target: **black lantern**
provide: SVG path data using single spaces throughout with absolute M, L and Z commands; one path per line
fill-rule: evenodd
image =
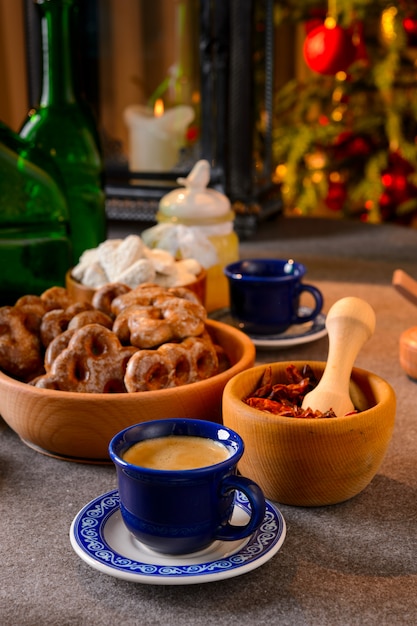
M 154 222 L 160 198 L 177 185 L 177 177 L 186 177 L 197 159 L 207 159 L 211 166 L 211 185 L 229 196 L 236 215 L 235 228 L 242 237 L 255 233 L 258 222 L 280 212 L 282 205 L 278 186 L 273 183 L 272 141 L 275 41 L 273 21 L 274 0 L 155 0 L 151 3 L 144 0 L 83 0 L 79 5 L 77 40 L 74 44 L 79 80 L 87 100 L 95 111 L 102 140 L 105 165 L 106 208 L 109 219 Z M 148 104 L 153 105 L 159 95 L 165 98 L 171 86 L 187 87 L 187 95 L 179 96 L 179 104 L 190 104 L 194 110 L 194 122 L 173 166 L 163 170 L 132 167 L 122 136 L 122 109 L 134 95 L 135 82 Z M 32 0 L 25 0 L 30 106 L 39 101 L 41 68 L 39 14 Z M 108 111 L 108 102 L 118 98 L 126 85 L 128 94 L 112 116 Z M 175 62 L 167 69 L 160 62 L 160 48 L 172 52 Z M 129 70 L 130 64 L 140 58 L 140 69 Z M 181 103 L 181 97 L 190 101 Z

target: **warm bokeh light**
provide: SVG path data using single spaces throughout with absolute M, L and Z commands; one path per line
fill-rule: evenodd
M 327 16 L 324 23 L 326 28 L 328 29 L 332 29 L 336 27 L 336 19 L 332 16 Z
M 164 113 L 164 105 L 163 100 L 159 98 L 155 101 L 154 110 L 154 116 L 157 117 L 161 117 Z
M 390 43 L 392 41 L 396 38 L 395 19 L 397 15 L 398 11 L 396 7 L 392 6 L 383 11 L 381 18 L 381 34 L 383 39 L 386 43 Z
M 334 110 L 332 114 L 332 118 L 335 122 L 339 122 L 342 121 L 344 112 L 342 108 L 338 108 Z
M 317 171 L 312 174 L 311 179 L 313 183 L 318 184 L 323 180 L 323 172 L 319 171 Z M 306 181 L 306 184 L 308 184 L 308 181 Z
M 275 169 L 274 177 L 277 182 L 281 182 L 285 177 L 287 172 L 287 166 L 284 164 L 279 164 Z
M 329 175 L 329 180 L 334 183 L 340 182 L 342 179 L 340 172 L 336 171 L 332 171 Z

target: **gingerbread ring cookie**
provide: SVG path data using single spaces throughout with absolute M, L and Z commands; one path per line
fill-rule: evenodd
M 5 306 L 0 308 L 0 368 L 6 373 L 23 381 L 27 381 L 34 377 L 43 373 L 43 360 L 40 340 L 37 333 L 31 331 L 31 315 L 24 312 L 17 307 Z
M 191 356 L 188 350 L 180 344 L 172 343 L 165 343 L 159 347 L 157 351 L 161 356 L 163 358 L 169 369 L 169 374 L 167 387 L 175 387 L 185 385 L 196 380 L 197 374 L 194 368 Z
M 157 350 L 141 350 L 132 356 L 127 365 L 124 381 L 128 392 L 154 391 L 166 388 L 168 384 L 170 372 L 169 367 L 163 357 L 159 354 Z
M 29 383 L 32 387 L 33 386 L 44 389 L 60 390 L 58 383 L 53 379 L 49 378 L 48 375 L 44 375 L 37 377 L 29 382 Z
M 43 292 L 40 296 L 41 299 L 44 303 L 47 310 L 60 309 L 64 310 L 73 303 L 66 289 L 62 287 L 55 286 L 48 289 Z
M 128 321 L 128 325 L 130 332 L 130 343 L 134 346 L 143 349 L 155 348 L 167 342 L 171 341 L 175 338 L 170 324 L 163 319 L 157 319 L 146 317 L 132 315 Z
M 42 319 L 46 311 L 44 304 L 38 296 L 28 296 L 24 296 L 18 299 L 13 307 L 20 310 L 25 315 L 25 325 L 28 330 L 39 336 Z
M 218 373 L 219 367 L 217 352 L 208 334 L 206 334 L 201 337 L 187 337 L 181 344 L 189 353 L 192 364 L 192 368 L 195 375 L 193 382 L 206 379 L 211 377 Z
M 67 347 L 54 359 L 49 373 L 35 384 L 39 386 L 47 384 L 56 385 L 59 390 L 92 393 L 107 393 L 126 392 L 124 377 L 128 361 L 137 350 L 133 347 L 122 347 L 116 335 L 110 330 L 98 324 L 90 324 L 77 330 L 71 338 Z
M 138 319 L 142 318 L 155 319 L 160 319 L 160 313 L 158 310 L 151 306 L 131 305 L 118 314 L 113 323 L 113 330 L 116 334 L 123 345 L 128 345 L 131 341 L 131 330 L 128 322 L 134 317 Z
M 160 308 L 164 319 L 171 327 L 175 338 L 180 339 L 190 336 L 197 336 L 204 332 L 205 326 L 205 322 L 207 315 L 205 308 L 200 304 L 191 302 L 182 298 L 173 297 L 167 299 L 160 304 Z
M 166 291 L 163 287 L 150 283 L 144 283 L 129 292 L 114 299 L 111 306 L 112 312 L 114 315 L 118 315 L 123 310 L 129 306 L 134 305 L 147 306 L 151 306 L 154 304 L 154 300 L 159 296 L 166 295 Z
M 19 298 L 16 302 L 14 306 L 18 307 L 23 311 L 32 313 L 36 315 L 41 318 L 43 317 L 47 310 L 45 303 L 39 296 L 33 295 L 26 295 Z
M 113 321 L 111 317 L 101 311 L 97 310 L 87 310 L 76 314 L 70 321 L 68 324 L 68 329 L 78 329 L 89 324 L 99 324 L 109 329 L 112 329 Z
M 137 288 L 115 299 L 112 304 L 112 310 L 116 317 L 113 328 L 123 344 L 129 343 L 141 349 L 155 348 L 165 343 L 190 336 L 200 335 L 205 330 L 206 310 L 202 305 L 174 295 L 159 287 L 152 285 L 146 285 Z
M 46 349 L 50 342 L 67 329 L 68 325 L 72 318 L 72 315 L 61 309 L 54 309 L 49 311 L 43 316 L 40 327 L 40 336 L 42 344 Z
M 122 283 L 110 283 L 98 288 L 94 294 L 92 301 L 92 304 L 94 308 L 112 317 L 112 311 L 111 306 L 114 299 L 131 291 L 130 287 Z
M 173 296 L 181 298 L 189 301 L 193 303 L 201 305 L 201 302 L 198 297 L 194 292 L 187 288 L 178 286 L 179 287 L 171 287 L 167 289 L 168 293 L 173 295 Z
M 73 317 L 79 313 L 83 312 L 84 311 L 89 311 L 94 310 L 94 307 L 88 302 L 75 302 L 71 304 L 71 305 L 67 307 L 66 312 L 70 314 Z
M 70 340 L 76 331 L 72 329 L 67 330 L 55 337 L 49 344 L 45 352 L 44 365 L 46 372 L 49 372 L 55 359 L 68 345 Z

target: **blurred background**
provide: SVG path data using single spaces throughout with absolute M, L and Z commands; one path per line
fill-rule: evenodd
M 106 173 L 107 211 L 109 218 L 153 221 L 160 197 L 176 185 L 176 178 L 187 173 L 198 159 L 207 158 L 212 166 L 212 185 L 229 195 L 236 213 L 236 228 L 243 236 L 255 233 L 258 222 L 279 214 L 290 216 L 322 216 L 378 223 L 389 221 L 414 227 L 417 213 L 417 7 L 415 1 L 359 0 L 247 0 L 243 3 L 236 0 L 79 0 L 74 55 L 80 88 L 94 111 L 101 139 Z M 17 131 L 31 106 L 38 102 L 41 84 L 40 24 L 36 5 L 30 0 L 0 0 L 0 119 Z M 156 115 L 155 103 L 162 102 L 164 113 L 180 105 L 191 106 L 194 116 L 186 131 L 176 164 L 168 171 L 136 171 L 129 165 L 129 130 L 124 113 L 132 105 L 146 106 Z

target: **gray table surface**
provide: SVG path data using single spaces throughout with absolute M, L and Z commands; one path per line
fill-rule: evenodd
M 417 324 L 417 310 L 391 287 L 392 272 L 400 267 L 417 278 L 417 231 L 391 225 L 372 226 L 338 221 L 280 218 L 262 225 L 255 239 L 241 243 L 241 257 L 290 256 L 307 264 L 307 278 L 323 290 L 326 310 L 345 294 L 364 298 L 374 307 L 377 318 L 376 332 L 358 355 L 356 365 L 376 372 L 391 383 L 397 394 L 397 415 L 393 438 L 379 472 L 363 492 L 346 503 L 325 507 L 308 508 L 277 505 L 286 520 L 287 536 L 280 550 L 266 564 L 244 575 L 203 584 L 174 586 L 145 585 L 121 580 L 92 569 L 73 552 L 69 540 L 69 527 L 76 513 L 93 498 L 116 487 L 114 467 L 70 463 L 47 457 L 25 446 L 0 418 L 0 623 L 4 626 L 98 626 L 116 623 L 128 626 L 190 626 L 271 624 L 312 626 L 417 624 L 417 383 L 406 377 L 398 362 L 398 340 L 402 331 Z M 327 337 L 314 342 L 284 349 L 257 350 L 257 361 L 327 359 Z M 111 237 L 137 231 L 137 225 L 111 225 Z

